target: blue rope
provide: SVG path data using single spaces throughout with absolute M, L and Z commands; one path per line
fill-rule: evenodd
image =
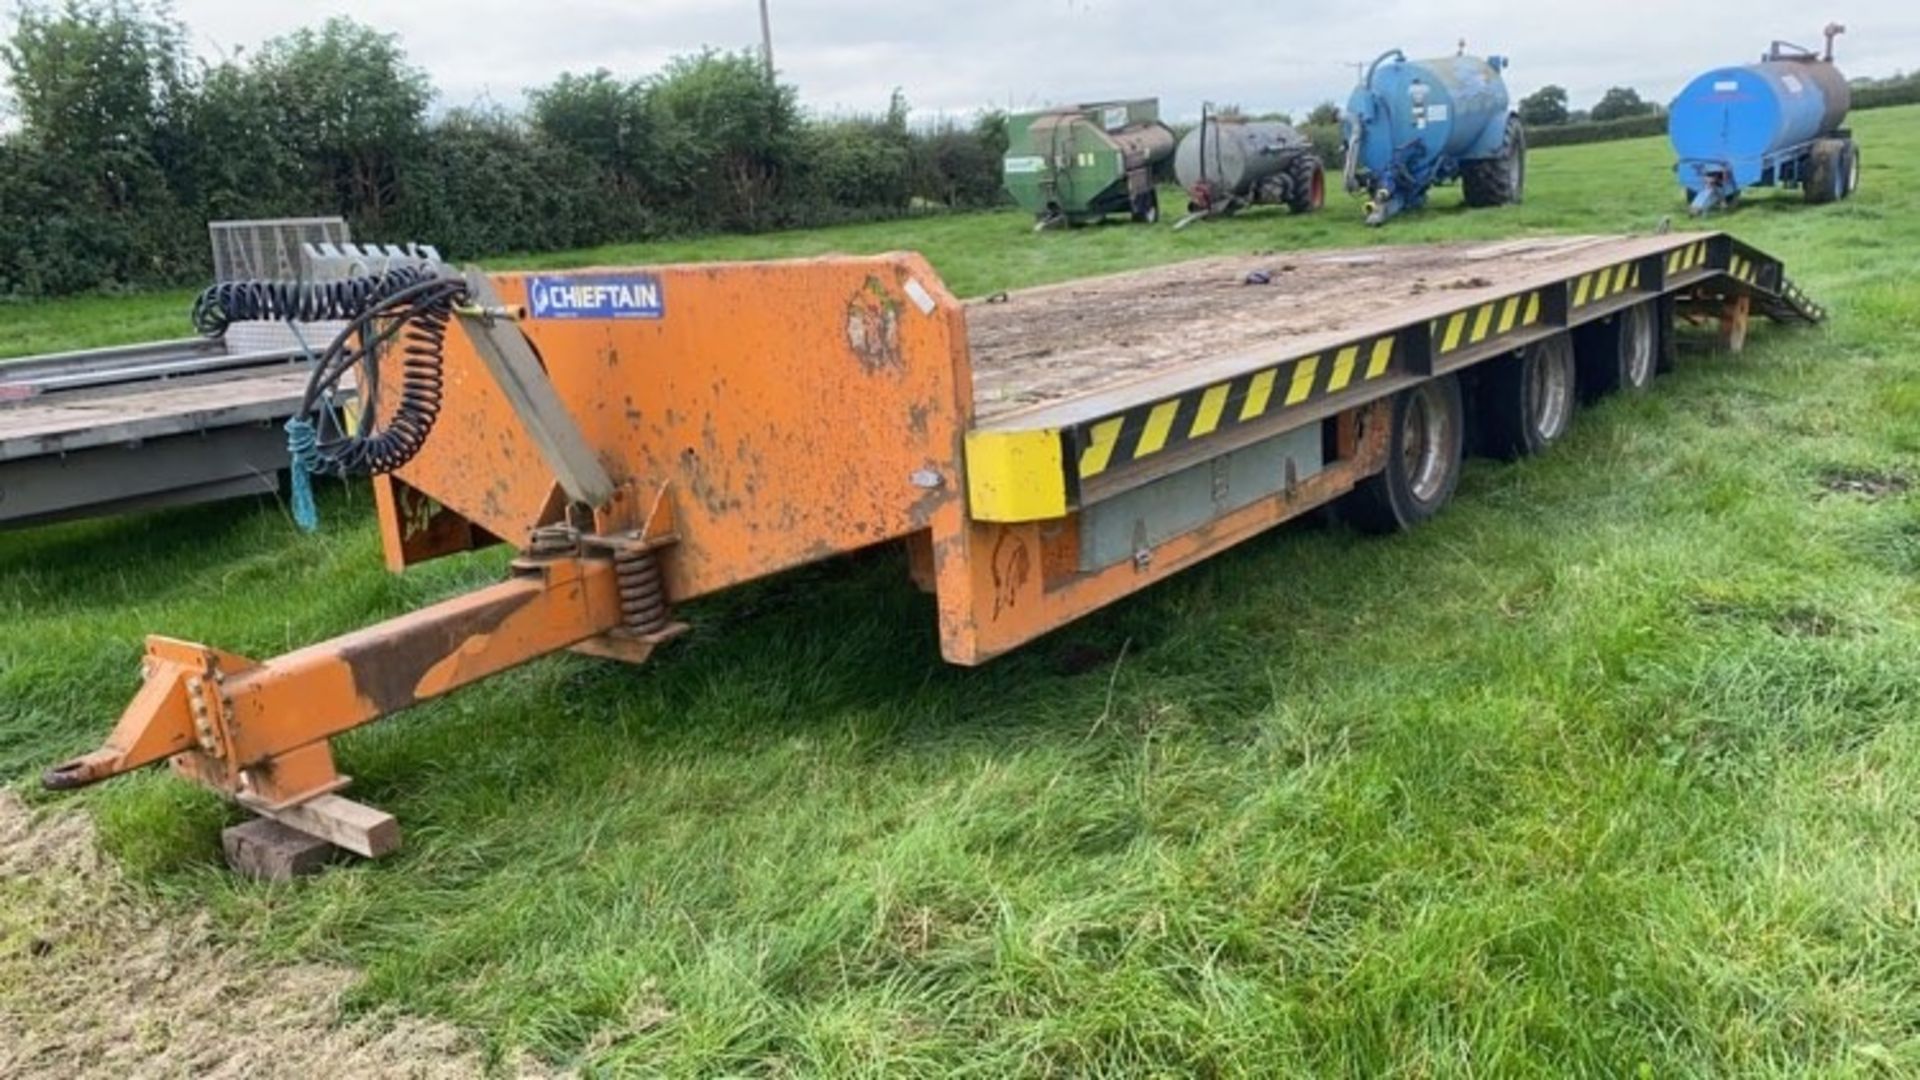
M 290 494 L 294 521 L 301 530 L 310 533 L 318 529 L 319 519 L 311 479 L 320 462 L 317 431 L 313 423 L 300 415 L 286 421 L 290 462 Z
M 293 416 L 283 425 L 288 437 L 291 510 L 296 526 L 305 533 L 317 532 L 319 518 L 311 478 L 319 469 L 321 462 L 318 433 L 314 424 L 303 416 Z M 284 322 L 299 345 L 310 367 L 317 363 L 314 352 L 298 322 L 289 316 Z M 331 394 L 326 401 L 331 405 Z

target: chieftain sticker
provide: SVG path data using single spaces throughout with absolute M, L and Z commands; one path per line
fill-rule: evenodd
M 528 304 L 532 317 L 555 319 L 658 319 L 664 316 L 664 291 L 658 278 L 650 274 L 623 273 L 616 275 L 533 277 L 528 280 Z

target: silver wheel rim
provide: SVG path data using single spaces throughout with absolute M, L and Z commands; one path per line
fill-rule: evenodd
M 1437 501 L 1444 488 L 1451 465 L 1447 451 L 1452 439 L 1452 418 L 1440 402 L 1432 383 L 1411 391 L 1402 421 L 1401 436 L 1402 462 L 1410 493 L 1422 504 Z
M 1652 379 L 1654 364 L 1654 346 L 1651 320 L 1645 307 L 1639 306 L 1627 310 L 1623 315 L 1624 323 L 1622 329 L 1628 351 L 1625 368 L 1626 383 L 1634 388 L 1647 385 Z
M 1528 416 L 1533 430 L 1542 442 L 1552 441 L 1565 431 L 1571 412 L 1573 382 L 1569 354 L 1557 344 L 1544 343 L 1536 347 L 1526 372 Z
M 1846 179 L 1846 188 L 1849 193 L 1857 190 L 1860 171 L 1859 155 L 1855 154 L 1850 156 Z

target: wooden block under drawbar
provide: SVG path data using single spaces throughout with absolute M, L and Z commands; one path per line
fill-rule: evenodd
M 266 818 L 257 818 L 223 830 L 222 844 L 228 865 L 235 872 L 255 880 L 282 883 L 313 874 L 341 856 L 343 850 L 317 837 Z
M 254 805 L 248 807 L 264 816 L 367 858 L 381 858 L 398 849 L 401 837 L 397 820 L 390 814 L 329 793 L 287 808 L 269 809 Z

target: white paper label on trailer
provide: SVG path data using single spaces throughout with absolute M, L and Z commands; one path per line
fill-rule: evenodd
M 908 297 L 923 315 L 931 315 L 936 305 L 933 297 L 924 286 L 916 278 L 908 278 L 903 287 Z
M 1038 173 L 1044 170 L 1045 164 L 1044 158 L 1039 156 L 1010 156 L 1004 160 L 1004 172 L 1009 175 Z
M 1782 76 L 1782 82 L 1788 89 L 1792 93 L 1797 95 L 1803 92 L 1803 85 L 1797 76 L 1789 74 Z
M 1739 88 L 1739 84 L 1737 80 L 1722 80 L 1714 82 L 1713 89 L 1716 93 L 1728 93 L 1737 92 Z
M 1427 118 L 1432 122 L 1445 122 L 1449 119 L 1450 109 L 1447 104 L 1435 104 L 1428 107 L 1427 112 Z
M 1103 110 L 1103 127 L 1109 131 L 1117 131 L 1124 128 L 1128 125 L 1128 110 L 1124 107 L 1111 107 Z

